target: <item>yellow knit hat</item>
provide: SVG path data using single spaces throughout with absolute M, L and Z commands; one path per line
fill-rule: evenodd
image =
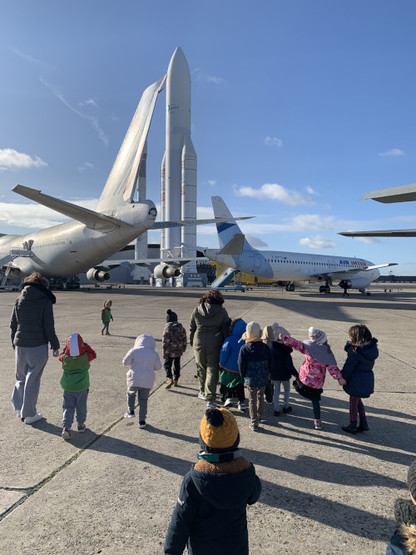
M 223 408 L 208 409 L 202 419 L 200 426 L 200 439 L 201 445 L 207 452 L 215 452 L 228 449 L 237 448 L 239 441 L 239 431 L 236 419 L 231 412 Z

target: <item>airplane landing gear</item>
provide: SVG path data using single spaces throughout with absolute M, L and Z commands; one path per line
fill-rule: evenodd
M 286 291 L 290 291 L 291 292 L 295 291 L 295 285 L 293 282 L 285 286 Z
M 328 283 L 326 285 L 322 285 L 319 287 L 319 291 L 321 294 L 326 293 L 324 294 L 329 294 L 330 292 L 330 287 Z

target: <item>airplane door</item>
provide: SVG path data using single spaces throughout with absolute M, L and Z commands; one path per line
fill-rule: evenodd
M 261 266 L 261 256 L 257 254 L 255 254 L 249 256 L 250 260 L 250 272 L 254 273 L 255 274 L 257 269 L 258 270 Z

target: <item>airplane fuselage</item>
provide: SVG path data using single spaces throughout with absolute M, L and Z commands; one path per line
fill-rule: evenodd
M 380 272 L 376 269 L 364 271 L 368 266 L 372 266 L 372 263 L 364 259 L 339 256 L 313 255 L 302 253 L 275 251 L 244 250 L 240 255 L 230 255 L 218 254 L 218 249 L 207 249 L 203 252 L 208 258 L 228 267 L 235 268 L 242 272 L 266 279 L 281 281 L 316 281 L 329 279 L 344 280 L 357 283 L 354 287 L 361 288 L 367 287 L 369 283 L 378 277 Z
M 107 258 L 152 227 L 156 216 L 155 204 L 151 201 L 145 201 L 140 203 L 128 203 L 124 206 L 114 210 L 111 216 L 122 219 L 122 224 L 107 232 L 96 231 L 77 221 L 73 221 L 23 235 L 7 235 L 0 237 L 0 264 L 4 264 L 12 254 L 13 265 L 19 269 L 22 275 L 27 275 L 34 271 L 38 271 L 47 276 L 67 276 L 86 271 L 90 268 L 100 264 Z

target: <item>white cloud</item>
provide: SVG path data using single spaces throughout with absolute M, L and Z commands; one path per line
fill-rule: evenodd
M 379 153 L 379 156 L 383 156 L 396 157 L 403 156 L 406 154 L 401 149 L 397 148 L 393 148 L 385 152 Z
M 383 242 L 378 238 L 376 237 L 357 237 L 355 239 L 364 243 L 371 244 L 375 244 Z
M 30 63 L 40 65 L 49 65 L 44 62 L 40 60 L 35 58 L 32 56 L 22 52 L 17 49 L 11 47 L 11 51 L 21 58 Z
M 78 167 L 78 171 L 81 173 L 86 172 L 84 171 L 90 170 L 94 168 L 93 164 L 88 162 L 85 162 L 84 164 Z
M 98 108 L 98 105 L 95 99 L 91 98 L 84 101 L 79 102 L 79 106 L 91 106 L 95 108 Z
M 307 186 L 305 189 L 306 192 L 311 195 L 316 196 L 320 196 L 320 193 L 319 193 L 312 188 L 311 186 Z
M 333 230 L 337 229 L 338 224 L 334 216 L 323 216 L 316 214 L 302 214 L 296 216 L 291 219 L 290 226 L 292 227 L 292 231 L 302 231 L 323 230 L 321 229 L 329 230 Z
M 299 242 L 301 246 L 306 246 L 312 249 L 324 249 L 333 248 L 336 246 L 336 242 L 334 240 L 325 238 L 320 236 L 316 236 L 312 237 L 301 238 Z
M 264 184 L 258 189 L 251 187 L 241 187 L 235 190 L 236 196 L 243 196 L 260 199 L 268 199 L 292 206 L 310 204 L 314 204 L 313 200 L 295 191 L 286 188 L 278 184 L 274 183 L 275 184 Z
M 211 186 L 215 186 L 217 184 L 217 180 L 215 180 L 211 179 L 213 180 L 208 180 L 208 184 Z
M 268 146 L 275 147 L 279 148 L 283 146 L 283 142 L 282 139 L 275 137 L 266 136 L 264 142 L 265 145 Z
M 49 165 L 38 156 L 33 157 L 27 154 L 19 152 L 13 149 L 9 148 L 4 149 L 0 149 L 0 171 L 22 169 L 22 168 L 26 169 L 36 167 L 34 168 L 46 167 Z
M 224 79 L 221 77 L 213 75 L 209 75 L 201 71 L 203 70 L 199 69 L 198 67 L 194 69 L 194 73 L 196 74 L 196 79 L 199 81 L 208 82 L 206 83 L 220 84 L 224 82 Z
M 100 140 L 108 147 L 109 142 L 107 137 L 104 132 L 100 126 L 97 118 L 88 115 L 81 112 L 71 105 L 57 89 L 53 86 L 40 77 L 40 81 L 48 88 L 50 89 L 54 96 L 55 96 L 68 108 L 78 116 L 82 119 L 89 121 L 91 125 L 96 132 Z

